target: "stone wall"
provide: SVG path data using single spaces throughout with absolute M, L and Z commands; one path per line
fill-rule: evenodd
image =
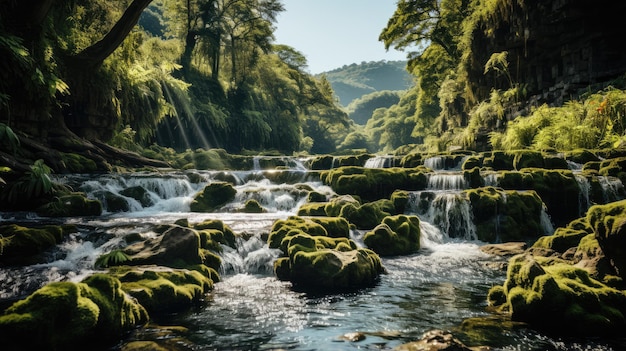
M 513 82 L 526 84 L 529 105 L 551 104 L 560 105 L 566 101 L 579 96 L 590 88 L 601 88 L 615 79 L 623 76 L 626 71 L 626 30 L 623 24 L 626 11 L 626 2 L 609 0 L 586 1 L 582 0 L 502 0 L 496 14 L 482 21 L 475 29 L 472 44 L 473 55 L 466 63 L 474 96 L 480 101 L 487 98 L 493 86 L 499 89 L 508 89 L 511 83 L 505 78 L 483 73 L 485 64 L 489 60 L 491 53 L 508 51 L 509 71 Z M 507 117 L 512 118 L 530 106 L 525 105 Z

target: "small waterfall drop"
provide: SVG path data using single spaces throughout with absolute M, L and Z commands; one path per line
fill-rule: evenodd
M 428 180 L 428 184 L 427 189 L 432 190 L 460 190 L 467 189 L 468 185 L 463 173 L 451 172 L 439 172 L 435 173 L 427 173 Z
M 377 156 L 370 158 L 365 162 L 364 167 L 367 168 L 387 168 L 394 167 L 394 157 L 390 155 L 385 155 L 381 156 Z
M 226 275 L 246 273 L 251 274 L 271 274 L 273 271 L 273 262 L 279 257 L 281 253 L 279 249 L 270 249 L 261 238 L 259 233 L 248 238 L 238 237 L 236 241 L 236 249 L 225 245 L 222 246 L 223 250 L 220 254 L 222 260 L 222 264 L 220 272 L 221 275 Z
M 409 213 L 418 215 L 423 220 L 439 228 L 443 235 L 444 239 L 454 238 L 468 240 L 472 241 L 477 239 L 476 227 L 473 221 L 473 216 L 469 200 L 464 197 L 459 193 L 453 192 L 444 192 L 418 191 L 409 194 Z

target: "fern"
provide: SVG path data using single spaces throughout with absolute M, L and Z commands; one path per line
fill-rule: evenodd
M 105 268 L 113 266 L 117 266 L 130 261 L 130 257 L 121 250 L 117 249 L 105 254 L 99 256 L 95 263 L 95 268 Z
M 0 123 L 0 145 L 7 147 L 7 149 L 14 153 L 19 149 L 20 143 L 19 139 L 17 136 L 9 126 L 3 123 Z

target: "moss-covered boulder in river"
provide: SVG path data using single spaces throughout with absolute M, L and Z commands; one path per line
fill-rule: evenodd
M 503 286 L 496 286 L 490 290 L 488 299 L 491 305 L 498 305 L 501 310 L 510 312 L 513 320 L 527 322 L 537 328 L 565 335 L 620 335 L 626 327 L 626 292 L 608 286 L 592 278 L 586 270 L 574 266 L 560 259 L 533 256 L 528 254 L 522 254 L 513 257 L 509 262 L 506 281 Z
M 204 299 L 204 294 L 212 290 L 214 281 L 211 277 L 213 273 L 205 271 L 180 269 L 174 269 L 166 267 L 149 266 L 133 267 L 123 266 L 111 269 L 110 273 L 120 280 L 122 289 L 136 299 L 152 315 L 158 313 L 172 312 L 187 308 Z
M 504 190 L 493 187 L 484 187 L 463 191 L 470 202 L 477 233 L 477 238 L 482 241 L 491 243 L 517 241 L 537 238 L 546 234 L 542 222 L 543 202 L 535 191 L 529 191 L 519 192 L 511 190 Z
M 363 238 L 365 245 L 381 256 L 391 256 L 411 254 L 417 252 L 420 248 L 420 235 L 419 218 L 416 216 L 396 215 L 398 216 L 389 216 L 383 219 L 382 223 L 377 226 L 371 231 L 366 233 Z
M 356 243 L 349 238 L 349 228 L 348 223 L 344 218 L 324 217 L 317 217 L 305 218 L 293 216 L 285 220 L 279 220 L 274 223 L 268 239 L 269 248 L 280 248 L 284 255 L 274 262 L 274 272 L 279 279 L 291 281 L 297 288 L 326 291 L 343 290 L 349 290 L 373 284 L 384 270 L 377 254 L 370 250 L 357 247 Z
M 226 204 L 234 199 L 237 191 L 232 184 L 225 182 L 214 182 L 207 185 L 201 192 L 196 195 L 190 205 L 190 210 L 193 212 L 211 212 Z
M 89 349 L 94 345 L 112 344 L 121 337 L 123 333 L 148 321 L 148 315 L 143 306 L 125 293 L 119 280 L 106 274 L 97 274 L 87 278 L 82 283 L 58 282 L 49 284 L 41 288 L 25 299 L 11 305 L 0 318 L 0 335 L 3 350 L 36 350 Z
M 412 168 L 375 168 L 353 167 L 342 167 L 340 168 L 324 171 L 320 175 L 321 180 L 327 185 L 331 186 L 333 190 L 339 194 L 347 194 L 357 196 L 362 199 L 368 201 L 372 201 L 385 198 L 389 198 L 395 190 L 421 190 L 427 188 L 428 180 L 426 174 L 428 170 L 422 167 Z
M 65 236 L 78 230 L 75 226 L 69 225 L 60 226 L 54 225 L 50 225 L 35 227 L 26 227 L 14 224 L 0 226 L 0 265 L 19 264 L 31 264 L 40 262 L 40 254 L 49 249 L 62 242 Z

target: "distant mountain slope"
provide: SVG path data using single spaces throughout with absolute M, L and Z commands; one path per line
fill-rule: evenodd
M 404 90 L 410 88 L 413 84 L 413 78 L 406 70 L 406 61 L 377 61 L 358 64 L 344 65 L 343 67 L 327 72 L 323 72 L 331 84 L 340 101 L 340 105 L 347 106 L 354 100 L 372 92 L 387 90 Z

